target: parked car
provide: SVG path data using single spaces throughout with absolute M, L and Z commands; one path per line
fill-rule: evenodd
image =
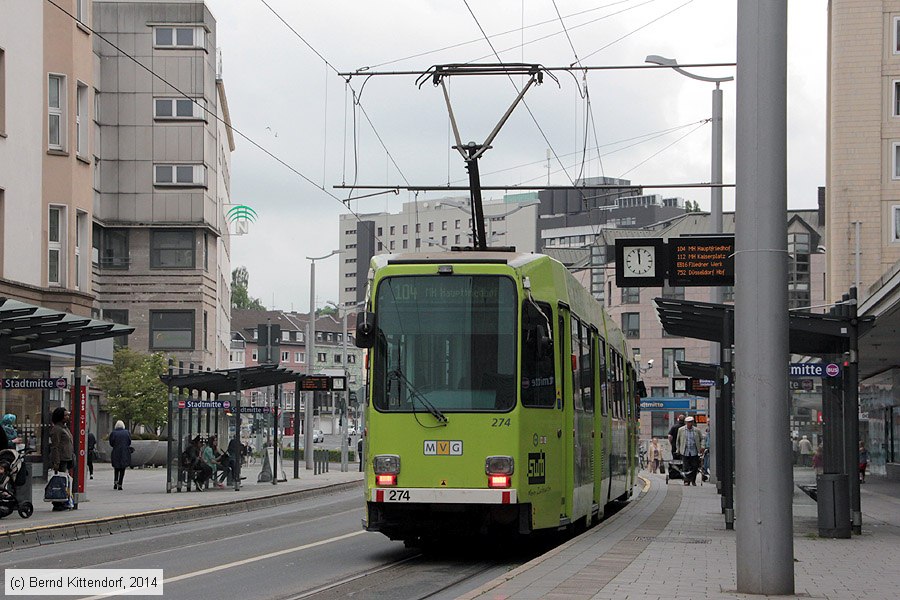
M 313 431 L 313 443 L 320 443 L 324 441 L 324 434 L 321 429 L 320 431 L 319 429 Z

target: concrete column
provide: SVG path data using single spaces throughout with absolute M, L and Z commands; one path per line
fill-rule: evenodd
M 736 446 L 736 576 L 738 593 L 788 595 L 794 592 L 791 447 L 789 441 L 787 261 L 786 234 L 786 93 L 787 3 L 783 0 L 738 0 L 737 31 L 736 270 L 735 316 Z

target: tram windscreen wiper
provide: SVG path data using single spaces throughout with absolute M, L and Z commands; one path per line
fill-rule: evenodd
M 428 412 L 437 420 L 445 426 L 448 422 L 447 417 L 436 407 L 420 392 L 414 386 L 398 367 L 390 373 L 405 385 L 411 398 L 418 399 Z

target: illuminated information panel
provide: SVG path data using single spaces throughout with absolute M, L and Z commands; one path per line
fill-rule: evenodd
M 303 391 L 342 391 L 346 390 L 346 378 L 342 376 L 311 375 L 309 376 L 303 376 L 300 380 L 300 389 Z
M 669 239 L 669 285 L 673 287 L 704 286 L 734 286 L 734 236 L 718 236 L 716 237 L 695 237 L 673 238 Z

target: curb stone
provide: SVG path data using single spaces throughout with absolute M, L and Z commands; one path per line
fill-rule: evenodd
M 74 523 L 64 523 L 11 530 L 0 534 L 0 553 L 39 546 L 104 536 L 143 529 L 243 513 L 278 506 L 321 495 L 353 489 L 363 484 L 357 480 L 319 487 L 259 497 L 228 501 L 216 504 L 180 507 L 85 520 Z

